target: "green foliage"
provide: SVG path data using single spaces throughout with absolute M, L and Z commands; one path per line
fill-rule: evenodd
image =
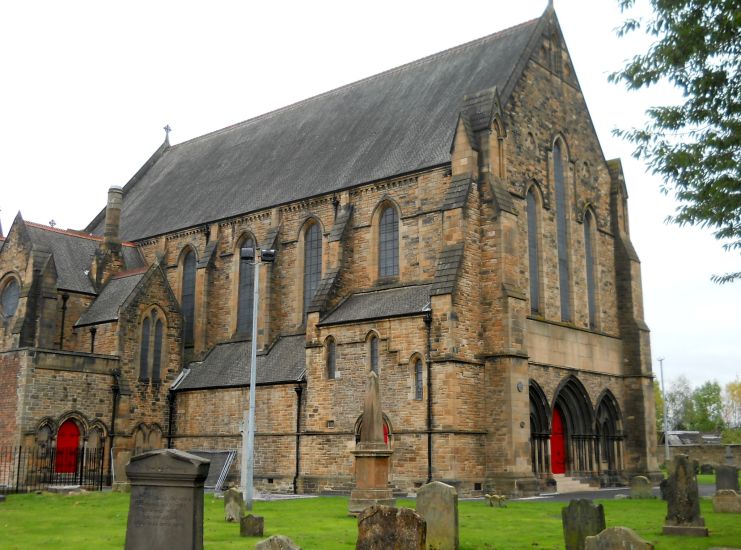
M 664 81 L 672 84 L 682 92 L 685 101 L 678 105 L 655 106 L 647 111 L 649 121 L 645 127 L 614 132 L 635 145 L 634 157 L 645 160 L 654 173 L 663 177 L 663 192 L 673 192 L 679 202 L 676 214 L 668 219 L 680 225 L 688 224 L 712 228 L 716 237 L 724 241 L 726 250 L 741 250 L 741 4 L 736 0 L 648 0 L 654 12 L 651 20 L 627 19 L 617 33 L 621 36 L 640 29 L 656 39 L 645 54 L 633 57 L 622 70 L 610 75 L 610 82 L 624 82 L 629 90 L 636 90 Z M 716 282 L 727 282 L 741 277 L 741 271 L 713 277 Z M 617 0 L 624 11 L 633 7 L 636 0 Z
M 655 404 L 656 418 L 656 429 L 657 433 L 663 432 L 664 428 L 664 415 L 665 407 L 663 398 L 659 382 L 656 380 L 654 380 L 653 387 L 653 391 Z
M 732 382 L 727 383 L 725 387 L 724 398 L 724 419 L 727 425 L 730 427 L 741 429 L 741 381 L 737 378 Z
M 689 420 L 690 429 L 702 432 L 718 432 L 723 429 L 725 424 L 722 417 L 723 407 L 721 392 L 721 388 L 718 382 L 713 381 L 711 382 L 706 382 L 692 392 L 692 415 Z
M 106 492 L 70 496 L 48 495 L 10 495 L 5 503 L 0 506 L 0 549 L 50 549 L 59 550 L 90 548 L 101 550 L 123 548 L 125 537 L 129 495 Z M 472 501 L 459 500 L 460 550 L 563 548 L 561 510 L 567 502 L 511 501 L 506 508 L 491 508 L 481 499 Z M 275 534 L 283 534 L 290 537 L 304 549 L 339 550 L 356 548 L 357 520 L 347 516 L 347 497 L 322 497 L 322 498 L 264 502 L 256 502 L 254 513 L 265 517 L 265 538 Z M 597 501 L 604 505 L 607 527 L 626 526 L 637 531 L 640 536 L 661 548 L 694 549 L 734 546 L 741 537 L 741 522 L 732 514 L 714 514 L 710 501 L 702 499 L 701 512 L 710 530 L 710 537 L 669 537 L 661 534 L 667 504 L 660 500 L 609 500 Z M 223 501 L 206 495 L 204 511 L 204 546 L 206 550 L 214 550 L 232 548 L 251 549 L 261 538 L 239 538 L 239 524 L 224 522 Z M 397 506 L 414 508 L 414 500 L 397 500 Z
M 724 444 L 741 444 L 741 428 L 726 428 L 721 432 L 722 442 Z
M 669 430 L 690 430 L 691 421 L 694 416 L 692 394 L 692 390 L 689 380 L 684 376 L 680 376 L 673 381 L 666 393 L 666 413 L 668 416 Z

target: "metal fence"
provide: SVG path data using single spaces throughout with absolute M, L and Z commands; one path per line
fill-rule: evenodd
M 87 490 L 101 490 L 104 484 L 108 483 L 104 470 L 104 461 L 105 453 L 103 447 L 67 450 L 57 453 L 57 449 L 38 446 L 28 447 L 0 447 L 0 494 L 30 492 L 47 489 L 51 486 L 60 485 L 78 485 Z

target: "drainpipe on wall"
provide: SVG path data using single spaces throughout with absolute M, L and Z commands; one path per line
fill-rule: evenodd
M 424 322 L 426 326 L 427 338 L 426 368 L 427 372 L 427 450 L 427 462 L 428 470 L 427 483 L 432 482 L 432 401 L 431 350 L 431 330 L 432 320 L 431 303 L 426 306 L 425 312 Z
M 175 392 L 171 389 L 170 389 L 167 396 L 168 404 L 168 425 L 167 446 L 168 450 L 172 448 L 172 439 L 174 431 L 173 429 L 174 421 L 174 415 L 176 396 Z
M 298 494 L 297 484 L 300 471 L 300 421 L 301 399 L 303 389 L 301 385 L 297 385 L 294 389 L 297 397 L 296 414 L 296 431 L 295 454 L 296 459 L 295 462 L 295 473 L 293 481 L 293 493 Z
M 111 388 L 113 396 L 112 403 L 111 422 L 109 434 L 109 446 L 110 452 L 108 470 L 108 475 L 111 485 L 113 484 L 113 453 L 115 433 L 116 414 L 120 392 L 120 378 L 121 372 L 119 368 L 111 370 L 111 374 L 113 378 L 113 384 Z
M 66 315 L 67 303 L 69 296 L 68 294 L 63 294 L 62 297 L 61 323 L 60 331 L 59 349 L 63 351 L 64 331 L 65 319 Z

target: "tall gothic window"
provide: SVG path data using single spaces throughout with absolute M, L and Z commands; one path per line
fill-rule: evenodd
M 194 329 L 195 295 L 196 265 L 195 253 L 192 250 L 188 250 L 183 260 L 181 304 L 184 321 L 184 343 L 186 347 L 192 346 L 194 342 Z
M 11 278 L 0 291 L 0 316 L 7 318 L 12 317 L 16 312 L 19 300 L 20 292 L 20 287 L 17 280 L 15 278 Z
M 152 382 L 157 382 L 161 381 L 163 358 L 164 330 L 165 329 L 162 317 L 158 313 L 156 309 L 152 309 L 142 321 L 141 337 L 139 361 L 139 380 L 145 382 L 150 381 L 150 373 Z M 154 326 L 154 332 L 152 332 L 152 326 Z
M 553 151 L 554 179 L 556 205 L 556 223 L 558 258 L 561 314 L 561 320 L 566 321 L 571 321 L 570 294 L 570 283 L 568 253 L 567 222 L 567 198 L 561 144 L 557 139 Z
M 148 381 L 149 377 L 149 349 L 150 343 L 151 321 L 149 317 L 146 317 L 142 323 L 140 351 L 140 359 L 139 380 L 144 381 Z
M 414 362 L 414 372 L 415 394 L 415 400 L 423 400 L 423 371 L 422 362 L 420 358 L 416 358 Z
M 370 369 L 378 375 L 379 375 L 379 364 L 378 341 L 378 337 L 374 334 L 370 335 L 369 344 Z
M 303 283 L 304 299 L 303 310 L 305 318 L 314 295 L 320 282 L 322 270 L 322 244 L 320 227 L 318 223 L 312 223 L 306 230 L 304 240 L 304 279 Z
M 380 216 L 379 231 L 379 277 L 385 277 L 398 276 L 399 272 L 399 223 L 397 211 L 394 207 L 389 205 L 384 208 Z
M 588 317 L 589 327 L 593 330 L 596 326 L 596 299 L 595 276 L 594 250 L 593 245 L 593 216 L 588 209 L 584 217 L 584 239 L 586 272 L 587 295 L 588 303 Z
M 254 260 L 242 258 L 240 253 L 239 260 L 239 272 L 238 293 L 237 316 L 237 333 L 242 334 L 251 335 L 252 331 L 253 306 L 254 290 Z M 242 248 L 251 248 L 255 251 L 255 243 L 253 239 L 248 237 L 243 241 L 238 250 Z
M 329 337 L 327 341 L 326 348 L 326 356 L 327 378 L 330 379 L 335 379 L 336 375 L 336 344 L 333 338 Z
M 530 308 L 532 313 L 537 313 L 540 309 L 540 294 L 539 245 L 538 216 L 537 203 L 534 190 L 532 187 L 527 194 L 527 215 L 528 237 L 529 274 L 530 290 Z

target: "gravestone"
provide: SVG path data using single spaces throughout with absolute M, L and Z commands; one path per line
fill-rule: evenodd
M 248 514 L 247 516 L 240 518 L 240 536 L 245 537 L 250 537 L 263 536 L 264 532 L 264 517 Z
M 299 546 L 288 537 L 281 535 L 274 535 L 267 539 L 256 544 L 255 546 L 255 550 L 301 550 L 301 547 Z
M 716 490 L 731 490 L 739 492 L 738 469 L 736 466 L 726 465 L 719 465 L 716 469 Z
M 705 463 L 700 465 L 700 474 L 707 475 L 713 474 L 714 473 L 714 469 L 713 465 Z
M 718 490 L 713 497 L 713 511 L 717 513 L 741 513 L 741 496 L 736 491 L 730 490 Z
M 630 495 L 631 499 L 651 499 L 655 498 L 652 492 L 652 488 L 650 480 L 646 477 L 642 476 L 636 476 L 631 479 L 630 490 Z
M 425 520 L 427 527 L 426 537 L 428 550 L 457 550 L 459 546 L 458 497 L 455 488 L 449 485 L 436 481 L 425 485 L 417 491 L 416 510 Z
M 699 536 L 709 536 L 704 520 L 700 515 L 700 503 L 694 465 L 687 455 L 677 454 L 674 458 L 670 475 L 668 479 L 666 492 L 668 511 L 663 529 L 663 533 L 667 535 Z
M 663 479 L 659 484 L 661 499 L 665 501 L 667 500 L 667 493 L 668 481 L 667 479 Z
M 579 499 L 577 500 L 571 500 L 569 506 L 562 508 L 562 518 L 565 546 L 566 550 L 584 550 L 586 537 L 592 535 L 596 535 L 606 528 L 603 505 L 594 505 L 591 500 L 585 499 Z
M 379 505 L 372 505 L 361 512 L 358 518 L 358 536 L 355 550 L 426 550 L 426 523 L 420 514 L 410 509 Z
M 642 539 L 631 529 L 624 527 L 612 527 L 602 531 L 599 535 L 587 536 L 585 550 L 653 550 L 654 546 L 650 543 Z
M 169 550 L 173 548 L 180 550 L 203 550 L 203 485 L 209 470 L 209 461 L 174 449 L 161 449 L 134 456 L 126 467 L 126 473 L 131 484 L 131 494 L 125 545 L 125 550 Z
M 224 507 L 225 521 L 230 522 L 237 522 L 243 517 L 245 508 L 242 494 L 240 490 L 236 488 L 229 488 L 224 494 Z

